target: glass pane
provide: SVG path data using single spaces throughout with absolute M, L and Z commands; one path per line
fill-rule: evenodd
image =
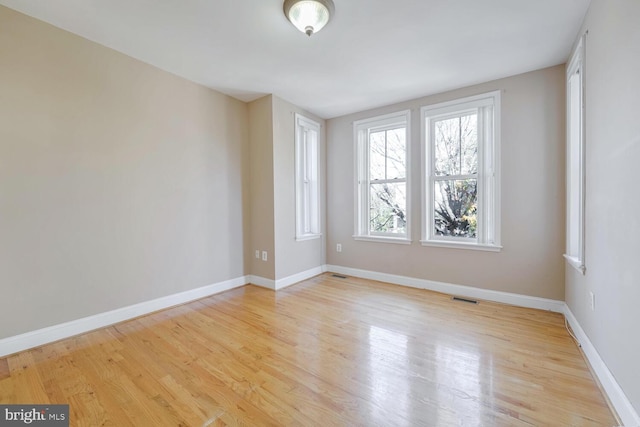
M 374 132 L 370 134 L 369 143 L 370 180 L 379 180 L 386 179 L 385 170 L 386 164 L 385 160 L 386 154 L 386 131 L 381 131 L 379 132 Z
M 463 175 L 472 174 L 476 174 L 478 170 L 478 137 L 477 114 L 471 114 L 460 117 L 461 127 L 461 139 L 462 173 Z
M 373 233 L 391 233 L 406 234 L 406 183 L 400 183 L 370 184 L 370 231 Z
M 568 232 L 567 251 L 569 256 L 579 257 L 580 253 L 580 229 L 581 225 L 580 208 L 580 184 L 581 178 L 580 171 L 581 157 L 580 159 L 581 112 L 580 87 L 581 83 L 580 74 L 573 74 L 569 81 L 569 120 L 568 124 L 569 132 L 569 159 L 567 171 L 569 200 L 567 206 L 567 220 Z
M 471 238 L 477 238 L 477 179 L 469 179 L 467 180 L 448 180 L 436 181 L 434 185 L 435 207 L 434 218 L 435 234 L 439 236 L 449 236 Z
M 477 121 L 477 114 L 473 113 L 449 119 L 436 121 L 434 124 L 434 139 L 435 173 L 440 176 L 445 175 L 464 175 L 477 173 L 478 160 Z
M 387 131 L 387 179 L 404 179 L 406 176 L 406 168 L 405 164 L 406 160 L 406 128 L 399 128 Z

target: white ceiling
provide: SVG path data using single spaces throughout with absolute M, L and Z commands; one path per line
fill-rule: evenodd
M 282 11 L 283 0 L 0 0 L 2 4 L 166 70 L 245 101 L 272 93 L 324 118 L 329 118 L 564 63 L 591 0 L 335 0 L 336 14 L 326 28 L 310 38 L 296 30 L 286 19 Z

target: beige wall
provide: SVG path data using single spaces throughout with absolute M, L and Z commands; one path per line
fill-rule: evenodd
M 373 110 L 333 119 L 327 121 L 328 161 L 327 179 L 328 195 L 328 223 L 327 260 L 329 264 L 514 293 L 562 300 L 564 295 L 564 266 L 562 256 L 564 245 L 564 67 L 550 68 Z M 421 237 L 420 124 L 419 110 L 422 106 L 496 90 L 502 90 L 502 162 L 502 253 L 420 246 Z M 412 204 L 410 215 L 412 245 L 354 241 L 354 163 L 353 122 L 357 120 L 411 108 L 412 117 L 410 176 Z M 343 251 L 338 254 L 335 250 L 337 243 L 341 243 Z
M 636 0 L 593 0 L 583 28 L 589 32 L 586 42 L 586 249 L 585 259 L 586 272 L 584 276 L 567 265 L 566 301 L 587 335 L 633 405 L 636 412 L 640 413 L 640 344 L 638 328 L 640 324 L 640 311 L 637 306 L 640 299 L 640 201 L 638 187 L 638 161 L 640 157 L 640 93 L 638 82 L 640 74 L 640 2 Z M 595 295 L 595 310 L 591 312 L 588 294 L 591 290 Z
M 274 185 L 276 278 L 280 279 L 321 266 L 325 263 L 325 250 L 324 243 L 326 234 L 325 215 L 321 215 L 321 238 L 303 241 L 296 241 L 295 183 L 295 113 L 301 114 L 319 123 L 321 127 L 319 144 L 320 152 L 320 178 L 321 206 L 323 210 L 326 203 L 324 194 L 325 156 L 325 121 L 313 115 L 280 98 L 273 96 L 273 133 Z
M 249 172 L 251 185 L 251 246 L 245 249 L 251 259 L 251 274 L 270 280 L 278 280 L 324 265 L 325 214 L 321 217 L 323 234 L 322 238 L 318 239 L 298 242 L 295 238 L 295 127 L 294 116 L 296 112 L 321 123 L 320 147 L 321 151 L 321 160 L 320 173 L 323 181 L 325 168 L 325 124 L 323 120 L 304 111 L 292 104 L 273 95 L 268 95 L 249 104 L 250 128 L 250 160 L 251 167 Z M 255 250 L 268 250 L 268 258 L 267 262 L 255 258 Z M 322 207 L 325 202 L 325 197 L 322 193 Z M 320 192 L 324 193 L 324 181 Z
M 245 275 L 243 256 L 244 227 L 243 202 L 248 200 L 246 181 L 241 172 L 247 168 L 248 112 L 246 104 L 190 82 L 6 8 L 0 7 L 0 287 L 1 338 Z
M 271 280 L 275 280 L 274 189 L 273 142 L 273 108 L 272 96 L 268 95 L 250 103 L 249 108 L 250 136 L 250 169 L 247 174 L 250 178 L 251 210 L 250 214 L 251 220 L 251 245 L 245 249 L 251 262 L 250 273 Z M 267 251 L 267 261 L 262 261 L 262 251 Z M 260 259 L 255 258 L 256 249 L 260 254 Z

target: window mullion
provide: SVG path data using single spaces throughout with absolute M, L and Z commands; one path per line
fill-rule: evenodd
M 433 176 L 434 181 L 442 181 L 457 180 L 461 180 L 478 179 L 479 174 L 475 173 L 477 174 L 454 175 L 439 175 Z
M 371 195 L 370 180 L 370 132 L 368 130 L 366 139 L 364 143 L 364 153 L 363 157 L 364 161 L 364 172 L 366 177 L 364 180 L 362 200 L 366 201 L 362 214 L 362 234 L 369 234 L 370 214 L 370 199 Z
M 407 178 L 397 178 L 393 179 L 373 180 L 370 181 L 370 184 L 381 184 L 396 183 L 400 183 L 408 181 L 405 179 Z
M 463 156 L 462 151 L 462 117 L 460 114 L 458 117 L 458 136 L 459 154 L 458 158 L 459 170 L 461 174 L 462 172 L 462 160 Z
M 384 173 L 385 180 L 388 179 L 388 130 L 385 130 L 384 133 L 385 138 L 384 159 L 385 160 Z
M 435 121 L 431 120 L 430 123 L 430 136 L 427 149 L 429 153 L 429 178 L 427 198 L 428 204 L 426 208 L 428 213 L 428 225 L 427 223 L 428 230 L 427 235 L 429 239 L 433 238 L 435 234 L 435 183 L 436 179 L 435 170 Z
M 487 220 L 488 216 L 486 211 L 487 189 L 485 185 L 486 163 L 486 155 L 485 146 L 486 136 L 485 132 L 486 114 L 486 108 L 482 107 L 477 109 L 477 131 L 478 175 L 476 187 L 477 195 L 477 207 L 476 209 L 478 226 L 476 232 L 476 238 L 479 243 L 486 243 L 487 239 L 488 225 Z

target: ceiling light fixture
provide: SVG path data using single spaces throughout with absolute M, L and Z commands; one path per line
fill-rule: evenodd
M 309 36 L 321 30 L 328 22 L 331 16 L 334 12 L 334 4 L 332 0 L 285 0 L 283 6 L 284 13 L 288 20 L 299 30 Z

